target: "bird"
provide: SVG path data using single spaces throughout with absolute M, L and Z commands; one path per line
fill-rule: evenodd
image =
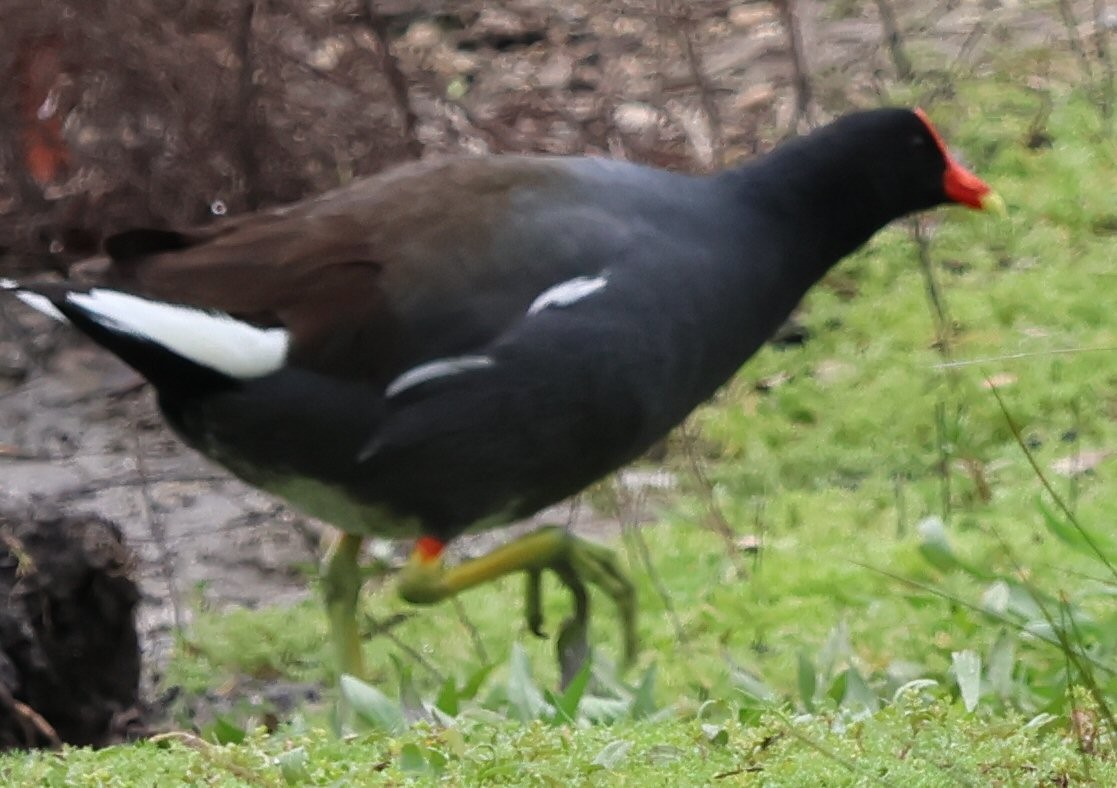
M 949 203 L 1001 214 L 1005 203 L 988 185 L 955 159 L 923 110 L 884 108 L 851 112 L 762 156 L 713 174 L 687 174 L 601 157 L 506 155 L 432 157 L 404 164 L 303 201 L 185 229 L 138 227 L 104 239 L 104 272 L 96 282 L 0 280 L 0 290 L 72 326 L 130 365 L 152 384 L 164 419 L 185 443 L 249 483 L 338 528 L 322 563 L 321 582 L 339 672 L 365 676 L 357 616 L 362 539 L 373 536 L 416 540 L 398 575 L 399 594 L 410 603 L 432 604 L 510 573 L 526 573 L 525 616 L 528 629 L 542 635 L 540 577 L 551 570 L 573 595 L 573 612 L 558 632 L 559 649 L 584 653 L 591 585 L 615 603 L 625 665 L 638 651 L 635 587 L 609 548 L 545 525 L 478 558 L 445 563 L 445 545 L 466 532 L 503 526 L 571 496 L 640 456 L 724 385 L 786 319 L 803 296 L 829 269 L 894 219 Z

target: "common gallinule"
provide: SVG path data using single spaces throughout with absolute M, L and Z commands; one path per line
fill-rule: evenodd
M 466 531 L 500 526 L 567 497 L 641 454 L 717 390 L 777 328 L 812 284 L 885 224 L 908 213 L 951 202 L 979 209 L 1004 206 L 988 186 L 954 160 L 922 111 L 885 109 L 854 113 L 730 171 L 702 178 L 606 159 L 514 156 L 456 157 L 410 163 L 302 202 L 184 230 L 135 229 L 106 239 L 109 273 L 103 285 L 3 282 L 22 301 L 73 324 L 152 382 L 166 420 L 187 443 L 244 479 L 341 529 L 323 567 L 323 585 L 340 666 L 346 673 L 363 673 L 356 617 L 361 539 L 369 535 L 419 538 L 399 581 L 404 599 L 430 604 L 513 571 L 528 573 L 527 618 L 532 631 L 540 628 L 539 577 L 548 568 L 574 593 L 576 611 L 563 634 L 583 636 L 587 614 L 586 580 L 618 604 L 626 658 L 637 650 L 633 588 L 609 551 L 553 526 L 529 534 L 478 558 L 447 568 L 440 559 L 445 543 Z

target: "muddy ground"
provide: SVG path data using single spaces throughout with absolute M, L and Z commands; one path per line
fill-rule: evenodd
M 415 155 L 446 151 L 534 151 L 607 154 L 700 172 L 752 155 L 793 132 L 851 107 L 881 104 L 909 60 L 932 106 L 949 103 L 951 74 L 978 72 L 1001 47 L 1064 46 L 1068 35 L 1056 5 L 992 0 L 796 2 L 800 48 L 796 59 L 781 7 L 767 2 L 667 2 L 663 0 L 448 2 L 395 0 L 369 4 L 324 0 L 297 11 L 278 1 L 255 9 L 243 26 L 204 16 L 207 3 L 194 0 L 179 15 L 159 15 L 160 4 L 105 2 L 94 20 L 81 2 L 56 4 L 64 13 L 44 16 L 39 4 L 14 0 L 2 39 L 11 39 L 0 62 L 26 87 L 2 96 L 16 122 L 1 123 L 0 275 L 66 271 L 107 232 L 133 224 L 173 224 L 299 197 Z M 65 329 L 10 303 L 0 302 L 0 510 L 46 501 L 66 511 L 95 513 L 118 524 L 137 556 L 138 624 L 148 674 L 166 659 L 174 628 L 187 626 L 201 599 L 211 608 L 288 604 L 308 594 L 305 571 L 317 558 L 322 527 L 236 481 L 183 447 L 162 427 L 150 392 L 132 372 Z M 183 63 L 208 75 L 210 94 L 173 73 Z M 583 507 L 576 518 L 592 534 L 617 527 Z M 900 48 L 888 47 L 885 10 L 895 14 Z M 150 54 L 143 41 L 173 43 L 178 55 Z M 1084 38 L 1091 34 L 1089 3 L 1077 3 Z M 153 14 L 141 31 L 138 8 Z M 559 508 L 551 516 L 566 521 L 570 509 Z M 385 58 L 385 40 L 399 60 Z

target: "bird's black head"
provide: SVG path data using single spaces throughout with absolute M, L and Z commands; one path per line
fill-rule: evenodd
M 829 156 L 839 170 L 844 169 L 860 182 L 854 187 L 863 191 L 858 196 L 893 216 L 897 216 L 947 203 L 954 203 L 980 210 L 999 210 L 1003 208 L 1000 198 L 980 179 L 960 164 L 951 153 L 923 110 L 881 109 L 852 114 L 840 119 L 811 137 L 819 142 L 820 155 Z
M 768 233 L 780 239 L 784 249 L 795 247 L 794 258 L 814 277 L 864 243 L 887 223 L 911 213 L 951 202 L 976 209 L 1003 211 L 1001 199 L 983 182 L 955 160 L 925 114 L 918 110 L 888 108 L 851 113 L 805 136 L 796 139 L 726 175 L 725 180 L 738 191 L 746 232 L 751 232 L 752 220 L 761 215 L 771 222 Z

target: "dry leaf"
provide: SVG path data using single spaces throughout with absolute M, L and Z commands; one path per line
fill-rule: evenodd
M 792 379 L 790 373 L 782 371 L 756 381 L 755 386 L 756 390 L 764 392 L 773 390 L 787 383 Z
M 1092 471 L 1113 453 L 1110 449 L 1101 449 L 1099 450 L 1089 450 L 1077 452 L 1073 455 L 1056 460 L 1050 466 L 1052 471 L 1060 475 L 1070 477 L 1077 476 Z
M 1005 372 L 987 376 L 982 384 L 983 388 L 989 389 L 998 388 L 1002 388 L 1014 384 L 1018 379 L 1015 374 Z

